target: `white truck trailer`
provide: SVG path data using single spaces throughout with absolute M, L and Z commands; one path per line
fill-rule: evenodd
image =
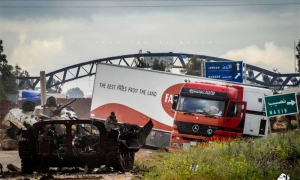
M 104 120 L 109 116 L 112 111 L 115 112 L 117 119 L 119 123 L 127 123 L 136 124 L 142 127 L 151 118 L 155 126 L 147 139 L 146 145 L 154 147 L 169 147 L 170 135 L 173 128 L 174 113 L 171 111 L 174 95 L 179 93 L 185 81 L 198 81 L 217 84 L 228 84 L 228 82 L 192 76 L 164 72 L 123 66 L 99 63 L 97 66 L 91 105 L 91 118 Z M 264 106 L 263 97 L 272 94 L 272 91 L 268 89 L 260 87 L 253 87 L 251 86 L 240 84 L 246 90 L 248 86 L 248 91 L 244 93 L 244 101 L 248 101 L 247 110 L 264 112 Z M 244 134 L 259 136 L 257 128 L 261 123 L 254 123 L 253 116 L 249 116 L 245 123 Z M 268 129 L 268 123 L 265 128 Z M 254 108 L 252 110 L 248 108 Z

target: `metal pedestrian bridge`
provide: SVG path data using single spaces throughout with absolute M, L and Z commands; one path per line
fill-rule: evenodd
M 46 73 L 46 89 L 64 84 L 64 83 L 68 82 L 82 78 L 91 76 L 95 75 L 96 71 L 96 63 L 106 63 L 126 66 L 135 67 L 141 64 L 141 59 L 147 57 L 159 58 L 166 57 L 173 57 L 174 61 L 170 68 L 183 68 L 187 64 L 188 60 L 194 56 L 197 56 L 202 59 L 206 61 L 216 62 L 227 61 L 233 61 L 226 59 L 202 55 L 181 53 L 174 53 L 170 52 L 168 53 L 145 53 L 131 54 L 97 59 L 65 67 L 49 73 Z M 300 86 L 300 73 L 281 74 L 264 69 L 259 67 L 244 63 L 244 68 L 243 70 L 245 78 L 248 83 L 262 86 L 275 88 L 277 91 L 289 86 Z M 39 76 L 34 77 L 30 76 L 28 77 L 17 77 L 19 89 L 26 83 L 31 89 L 35 89 L 40 80 Z

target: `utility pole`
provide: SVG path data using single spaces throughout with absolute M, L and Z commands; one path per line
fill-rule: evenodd
M 247 84 L 247 70 L 246 63 L 244 63 L 244 83 Z
M 203 74 L 204 69 L 204 65 L 202 60 L 201 62 L 201 67 L 200 76 L 203 77 L 203 76 L 204 72 Z
M 295 42 L 294 40 L 294 65 L 295 73 L 297 73 L 296 62 L 296 55 L 295 51 L 296 47 Z
M 297 46 L 296 45 L 294 51 L 297 50 L 297 54 L 295 54 L 295 56 L 297 63 L 297 71 L 299 74 L 300 70 L 300 62 L 299 64 L 300 60 L 300 40 L 299 38 L 299 42 Z

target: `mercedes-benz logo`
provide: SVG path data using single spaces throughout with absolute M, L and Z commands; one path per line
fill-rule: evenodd
M 207 134 L 210 135 L 214 132 L 213 131 L 212 129 L 207 129 Z
M 199 126 L 197 125 L 193 125 L 192 128 L 193 132 L 198 132 L 199 130 Z

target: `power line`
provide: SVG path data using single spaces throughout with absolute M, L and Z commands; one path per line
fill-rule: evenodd
M 110 5 L 91 5 L 93 6 L 81 5 L 77 6 L 71 5 L 67 5 L 63 6 L 59 5 L 58 6 L 52 5 L 54 6 L 46 5 L 41 6 L 39 5 L 35 6 L 29 5 L 31 6 L 19 5 L 0 5 L 0 8 L 134 8 L 132 7 L 141 8 L 158 8 L 165 7 L 169 8 L 184 7 L 224 7 L 251 6 L 277 6 L 296 5 L 300 5 L 300 3 L 259 3 L 255 4 L 223 4 L 201 5 L 197 4 L 189 5 L 127 5 L 129 6 L 122 5 L 118 5 L 114 6 Z

